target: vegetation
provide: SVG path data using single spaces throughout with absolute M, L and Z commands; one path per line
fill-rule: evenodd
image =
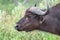
M 43 31 L 38 31 L 39 30 L 31 31 L 31 32 L 25 32 L 25 31 L 19 32 L 15 30 L 14 26 L 17 21 L 20 20 L 24 16 L 24 13 L 26 9 L 34 3 L 32 2 L 32 4 L 31 5 L 26 4 L 26 5 L 22 5 L 21 3 L 22 3 L 22 0 L 17 0 L 20 1 L 20 2 L 18 6 L 15 6 L 14 2 L 13 2 L 13 0 L 0 0 L 0 40 L 60 40 L 60 37 L 58 35 L 55 35 L 47 32 L 43 32 Z M 59 0 L 55 0 L 55 1 L 53 1 L 51 0 L 49 1 L 50 2 L 50 5 L 54 5 L 56 4 L 59 3 Z M 43 0 L 41 4 L 39 4 L 39 7 L 45 8 L 45 6 L 42 5 L 45 5 Z M 50 1 L 52 1 L 52 4 L 51 3 Z M 31 3 L 30 1 L 29 1 L 30 2 L 29 4 Z

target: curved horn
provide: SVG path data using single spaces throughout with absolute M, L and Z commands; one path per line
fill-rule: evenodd
M 46 13 L 44 12 L 37 7 L 32 7 L 28 10 L 31 12 L 38 15 L 44 15 Z
M 49 11 L 49 5 L 47 1 L 47 0 L 46 1 L 47 8 L 46 11 L 42 11 L 42 10 L 37 7 L 32 7 L 28 10 L 31 12 L 39 15 L 44 15 L 48 12 L 47 11 Z
M 36 3 L 34 6 L 36 7 Z
M 45 15 L 48 11 L 49 13 L 49 9 L 50 7 L 48 1 L 49 0 L 46 0 L 46 4 L 47 8 L 46 11 L 45 11 L 41 14 Z

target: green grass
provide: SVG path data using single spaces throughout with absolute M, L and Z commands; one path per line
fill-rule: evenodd
M 1 14 L 0 17 L 0 40 L 60 40 L 60 36 L 56 35 L 46 32 L 35 30 L 36 31 L 26 32 L 25 31 L 19 32 L 16 30 L 15 30 L 14 26 L 17 21 L 21 19 L 24 15 L 24 14 L 26 7 L 25 7 L 20 4 L 20 5 L 16 7 L 11 11 L 11 15 L 7 14 L 9 13 L 4 10 L 0 13 Z

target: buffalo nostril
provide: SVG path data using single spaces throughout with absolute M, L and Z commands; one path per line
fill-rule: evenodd
M 15 26 L 17 28 L 20 26 L 17 26 L 19 25 Z
M 18 29 L 18 26 L 15 26 L 15 29 Z
M 18 27 L 17 23 L 15 26 L 15 29 L 19 28 Z
M 18 27 L 18 26 L 19 25 L 15 26 Z
M 15 27 L 18 27 L 17 23 L 16 25 L 15 23 Z

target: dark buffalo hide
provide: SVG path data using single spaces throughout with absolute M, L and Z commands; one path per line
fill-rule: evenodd
M 34 30 L 41 30 L 46 31 L 51 33 L 60 35 L 60 3 L 56 5 L 50 8 L 48 8 L 50 9 L 46 11 L 45 14 L 41 14 L 43 13 L 44 13 L 44 12 L 37 8 L 33 7 L 31 9 L 31 7 L 26 10 L 24 17 L 19 20 L 16 24 L 15 28 L 17 29 L 15 30 L 22 31 L 29 31 L 27 32 Z

